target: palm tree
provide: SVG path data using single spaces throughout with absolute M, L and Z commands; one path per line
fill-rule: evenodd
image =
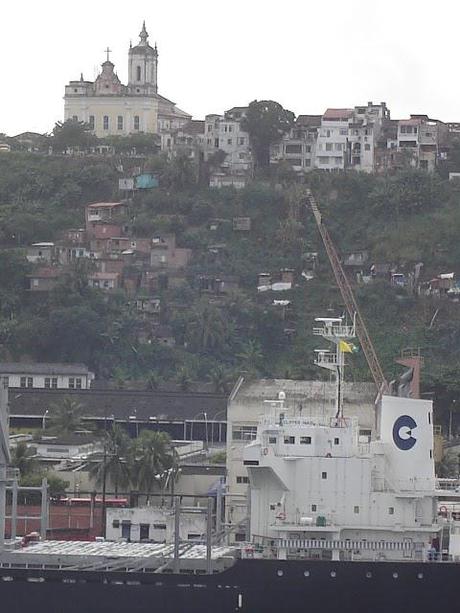
M 34 452 L 28 447 L 26 442 L 19 442 L 13 450 L 12 449 L 11 465 L 16 468 L 19 469 L 21 477 L 27 476 L 33 473 L 36 468 L 36 461 L 34 456 Z
M 242 362 L 243 366 L 248 372 L 251 376 L 255 376 L 259 372 L 259 368 L 261 361 L 263 357 L 262 351 L 260 343 L 251 339 L 247 341 L 242 350 L 237 356 Z
M 131 479 L 131 474 L 130 465 L 132 449 L 131 440 L 127 434 L 119 425 L 115 424 L 111 429 L 105 433 L 104 442 L 104 452 L 103 456 L 98 458 L 98 461 L 91 466 L 90 471 L 91 476 L 95 477 L 97 485 L 102 485 L 107 477 L 113 483 L 116 497 L 118 496 L 119 487 L 124 488 L 129 486 Z
M 69 397 L 65 397 L 60 404 L 55 404 L 50 406 L 51 418 L 51 429 L 57 433 L 63 435 L 69 435 L 82 428 L 82 420 L 83 406 L 78 402 Z
M 187 336 L 194 346 L 201 351 L 206 351 L 211 349 L 217 350 L 222 347 L 228 335 L 227 325 L 220 311 L 215 307 L 204 301 L 201 301 L 194 310 L 190 321 L 187 326 Z
M 216 365 L 207 375 L 208 380 L 213 384 L 214 390 L 217 393 L 221 393 L 226 394 L 228 393 L 231 381 L 231 373 L 226 369 L 220 365 Z
M 162 489 L 165 485 L 172 470 L 173 472 L 177 464 L 177 456 L 170 439 L 169 435 L 163 432 L 156 432 L 144 430 L 136 440 L 134 452 L 133 469 L 133 477 L 139 490 L 144 491 L 147 495 L 147 502 L 157 483 Z

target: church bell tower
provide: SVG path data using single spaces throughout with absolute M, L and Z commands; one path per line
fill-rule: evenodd
M 157 81 L 158 55 L 157 47 L 151 47 L 148 41 L 148 34 L 144 21 L 139 37 L 139 43 L 135 46 L 129 48 L 128 81 L 128 87 L 131 95 L 147 95 L 156 94 L 158 90 Z

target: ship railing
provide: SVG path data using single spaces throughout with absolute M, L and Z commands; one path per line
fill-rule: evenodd
M 313 328 L 313 335 L 324 336 L 329 337 L 333 337 L 354 338 L 356 334 L 354 326 L 337 325 L 335 326 L 329 326 L 317 327 Z
M 317 426 L 337 428 L 347 428 L 358 423 L 357 419 L 348 417 L 337 418 L 332 416 L 304 417 L 299 416 L 293 417 L 281 417 L 277 420 L 269 416 L 263 416 L 259 422 L 259 425 L 263 427 L 271 427 L 300 426 L 304 427 L 311 426 Z

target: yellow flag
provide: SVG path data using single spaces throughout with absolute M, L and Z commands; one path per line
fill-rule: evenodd
M 339 343 L 339 348 L 342 352 L 347 353 L 352 353 L 353 351 L 353 347 L 348 343 L 342 340 Z

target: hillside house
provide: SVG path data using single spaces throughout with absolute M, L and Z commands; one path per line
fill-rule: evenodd
M 111 272 L 93 272 L 88 275 L 88 286 L 92 288 L 100 289 L 109 291 L 110 290 L 116 290 L 119 286 L 119 274 Z
M 111 203 L 101 202 L 87 205 L 85 211 L 86 230 L 90 227 L 93 222 L 110 222 L 126 215 L 128 211 L 128 208 L 126 204 L 121 202 L 113 202 Z
M 0 377 L 3 383 L 9 387 L 14 388 L 70 389 L 89 389 L 94 378 L 94 374 L 83 364 L 73 363 L 66 364 L 60 363 L 30 363 L 2 362 L 0 365 Z
M 33 263 L 52 264 L 55 254 L 55 244 L 52 242 L 38 242 L 33 244 L 27 248 L 26 258 L 29 262 Z
M 41 267 L 27 275 L 29 282 L 29 291 L 49 291 L 56 287 L 59 279 L 62 275 L 62 269 L 60 269 L 49 267 Z

